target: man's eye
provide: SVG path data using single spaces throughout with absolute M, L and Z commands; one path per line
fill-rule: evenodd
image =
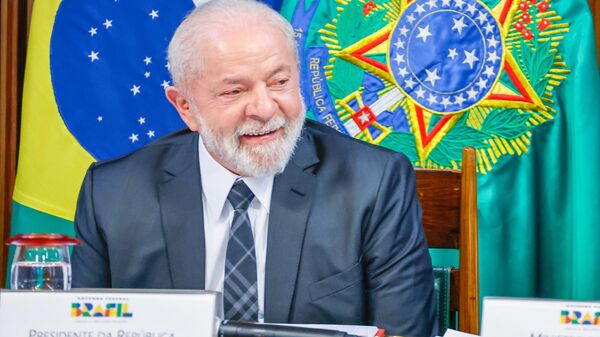
M 233 90 L 228 90 L 221 93 L 221 96 L 236 96 L 240 94 L 241 92 L 241 90 L 239 89 L 231 89 Z
M 286 85 L 289 81 L 289 79 L 287 78 L 282 78 L 284 79 L 279 79 L 275 81 L 274 81 L 273 85 L 276 87 L 278 87 Z

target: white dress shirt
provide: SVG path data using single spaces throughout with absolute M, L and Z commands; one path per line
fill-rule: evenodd
M 254 238 L 256 255 L 259 317 L 260 322 L 264 322 L 264 293 L 265 267 L 267 244 L 268 222 L 273 182 L 273 176 L 259 178 L 251 177 L 245 177 L 241 178 L 220 165 L 207 151 L 199 136 L 199 165 L 201 173 L 202 194 L 205 240 L 205 289 L 222 292 L 224 288 L 224 281 L 225 261 L 230 229 L 234 211 L 227 199 L 228 193 L 236 180 L 241 179 L 245 182 L 255 196 L 248 209 L 248 214 L 251 224 Z

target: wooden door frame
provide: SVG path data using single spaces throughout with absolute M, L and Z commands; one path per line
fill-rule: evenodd
M 22 1 L 18 0 L 0 0 L 0 289 L 5 283 L 7 250 L 4 244 L 10 232 L 10 227 L 12 203 L 12 193 L 15 181 L 17 162 L 17 146 L 19 138 L 20 115 L 27 33 L 28 26 L 33 0 Z
M 596 50 L 599 64 L 600 66 L 600 0 L 587 0 L 589 1 L 589 5 L 592 12 L 594 24 L 594 28 L 596 44 Z

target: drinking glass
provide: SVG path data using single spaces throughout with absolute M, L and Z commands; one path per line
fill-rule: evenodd
M 70 253 L 69 246 L 78 244 L 79 240 L 65 235 L 57 234 L 41 234 L 33 233 L 31 234 L 21 234 L 8 239 L 7 244 L 15 246 L 15 251 L 11 268 L 11 276 L 10 285 L 11 289 L 46 290 L 69 290 L 71 287 L 71 274 Z

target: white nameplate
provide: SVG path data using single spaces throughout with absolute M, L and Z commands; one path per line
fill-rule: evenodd
M 178 290 L 166 291 L 116 289 L 112 290 L 88 289 L 78 289 L 65 292 L 41 292 L 0 290 L 0 337 L 205 337 L 217 336 L 216 325 L 222 311 L 221 296 L 218 292 Z
M 600 302 L 588 302 L 534 299 L 499 298 L 493 297 L 485 297 L 483 303 L 482 337 L 577 337 L 600 336 Z

